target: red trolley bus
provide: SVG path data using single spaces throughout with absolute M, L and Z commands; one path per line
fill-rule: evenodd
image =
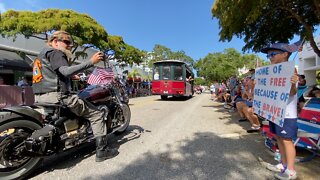
M 194 75 L 192 71 L 185 62 L 177 60 L 165 60 L 159 61 L 154 63 L 153 73 L 152 90 L 152 95 L 161 95 L 161 99 L 167 99 L 168 96 L 179 97 L 192 97 L 193 93 L 193 86 L 194 82 L 193 81 Z

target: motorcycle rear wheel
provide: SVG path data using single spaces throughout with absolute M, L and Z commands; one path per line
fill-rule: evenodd
M 116 135 L 123 134 L 121 133 L 125 132 L 129 125 L 130 124 L 131 114 L 130 108 L 128 104 L 123 104 L 123 107 L 121 108 L 122 109 L 122 117 L 119 118 L 123 118 L 124 123 L 121 125 L 120 129 L 118 129 L 115 133 Z M 118 109 L 119 110 L 120 110 L 120 108 Z
M 41 163 L 43 159 L 39 157 L 27 157 L 20 154 L 19 150 L 23 149 L 23 145 L 24 140 L 32 134 L 35 130 L 42 128 L 40 127 L 42 126 L 32 121 L 28 120 L 18 119 L 20 120 L 12 120 L 8 122 L 1 125 L 0 128 L 0 179 L 22 179 L 28 175 Z

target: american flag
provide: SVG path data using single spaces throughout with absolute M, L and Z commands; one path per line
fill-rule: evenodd
M 301 51 L 302 50 L 303 42 L 304 44 L 304 39 L 302 40 L 300 40 L 292 44 L 288 45 L 288 49 L 290 52 Z
M 104 68 L 95 68 L 93 72 L 90 75 L 87 81 L 87 83 L 93 85 L 106 84 L 110 83 L 113 79 L 114 78 L 114 74 L 111 68 L 106 69 Z
M 260 62 L 259 58 L 256 58 L 256 61 L 255 68 L 257 68 L 261 66 L 261 62 Z

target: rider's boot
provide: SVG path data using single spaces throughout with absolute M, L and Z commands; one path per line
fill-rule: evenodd
M 97 137 L 96 138 L 96 162 L 101 162 L 107 159 L 114 157 L 120 153 L 115 149 L 107 147 L 107 136 L 99 136 Z

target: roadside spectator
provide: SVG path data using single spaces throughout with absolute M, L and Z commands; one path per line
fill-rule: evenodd
M 308 94 L 308 97 L 318 97 L 319 99 L 319 96 L 320 88 L 318 88 L 315 84 L 315 87 L 314 85 Z
M 242 93 L 241 91 L 242 85 L 240 82 L 235 89 L 236 89 L 235 95 L 232 100 L 231 104 L 232 106 L 230 110 L 228 111 L 232 113 L 236 111 L 236 103 L 241 101 L 243 100 L 242 97 Z
M 0 75 L 0 85 L 5 85 L 4 80 Z
M 216 101 L 219 94 L 219 90 L 220 86 L 218 82 L 215 82 L 214 85 L 215 89 L 215 93 Z
M 154 78 L 154 80 L 159 80 L 159 75 L 158 71 L 155 71 Z
M 314 97 L 319 98 L 320 98 L 320 89 L 316 89 L 313 91 Z
M 21 77 L 18 83 L 16 84 L 21 87 L 28 86 L 29 86 L 29 85 L 26 78 L 25 77 Z
M 272 171 L 279 172 L 274 176 L 278 179 L 297 179 L 297 174 L 294 166 L 295 162 L 296 152 L 295 147 L 292 140 L 297 137 L 297 87 L 298 77 L 296 73 L 291 77 L 291 81 L 292 85 L 291 85 L 289 98 L 288 103 L 286 109 L 285 119 L 284 120 L 283 127 L 281 127 L 270 121 L 269 120 L 270 131 L 275 134 L 275 139 L 276 137 L 278 147 L 281 155 L 281 161 L 278 165 L 267 166 L 267 170 L 268 169 Z M 266 53 L 272 64 L 276 64 L 288 61 L 291 52 L 288 44 L 282 43 L 276 43 L 268 47 L 261 50 L 262 53 Z
M 255 114 L 254 113 L 252 106 L 252 104 L 253 94 L 251 90 L 254 88 L 254 84 L 251 80 L 251 77 L 248 78 L 250 78 L 249 83 L 246 83 L 244 92 L 242 94 L 242 98 L 236 103 L 236 107 L 238 111 L 241 118 L 239 121 L 239 122 L 249 120 L 249 121 L 251 124 L 251 130 L 247 130 L 247 132 L 256 131 L 260 129 L 260 122 L 257 115 Z
M 215 88 L 214 84 L 211 84 L 210 88 L 211 100 L 215 100 Z
M 303 94 L 307 91 L 308 87 L 307 85 L 306 87 L 306 83 L 305 76 L 303 75 L 299 75 L 298 88 L 298 112 L 299 114 L 301 110 L 304 105 L 305 101 L 306 101 Z
M 222 92 L 223 96 L 222 94 L 224 102 L 224 108 L 226 108 L 227 110 L 228 106 L 228 103 L 231 103 L 232 100 L 231 99 L 230 90 L 226 90 L 223 94 Z
M 133 86 L 131 87 L 132 89 L 131 93 L 132 91 L 132 97 L 135 98 L 137 94 L 137 91 L 135 87 Z
M 238 85 L 236 76 L 234 74 L 229 80 L 229 84 L 230 94 L 233 99 L 236 93 L 236 89 L 237 85 Z

